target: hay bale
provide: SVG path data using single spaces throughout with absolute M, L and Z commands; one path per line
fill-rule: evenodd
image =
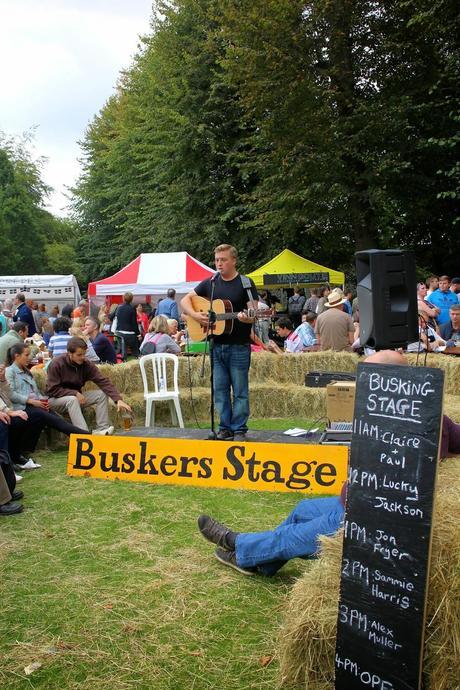
M 46 372 L 44 369 L 35 369 L 33 372 L 34 379 L 36 380 L 38 387 L 42 394 L 45 390 L 47 377 Z
M 271 383 L 279 388 L 280 384 L 304 385 L 305 374 L 315 370 L 355 372 L 357 365 L 363 359 L 352 353 L 325 352 L 305 353 L 298 355 L 277 355 L 270 353 L 254 353 L 251 359 L 250 378 L 250 385 Z M 100 365 L 101 373 L 112 381 L 121 394 L 128 394 L 143 391 L 139 364 L 137 360 L 132 360 L 125 363 L 114 365 Z M 205 360 L 204 373 L 201 377 L 202 357 L 180 357 L 179 362 L 179 389 L 187 389 L 191 386 L 196 387 L 205 387 L 209 385 L 210 376 L 209 357 Z M 427 365 L 443 369 L 446 375 L 445 394 L 460 395 L 460 363 L 459 358 L 433 354 L 428 356 Z M 33 373 L 42 391 L 46 384 L 46 372 L 39 370 Z M 408 355 L 410 365 L 416 365 L 416 355 Z M 94 387 L 90 383 L 89 388 Z
M 325 351 L 312 353 L 277 355 L 265 352 L 255 353 L 251 356 L 250 382 L 264 383 L 271 381 L 303 385 L 306 373 L 317 370 L 355 372 L 358 363 L 364 359 L 353 353 Z M 430 354 L 427 359 L 427 366 L 444 369 L 446 377 L 445 392 L 449 394 L 460 395 L 460 359 L 439 354 Z M 209 379 L 209 357 L 206 358 L 203 379 L 200 375 L 202 364 L 202 357 L 182 357 L 180 361 L 179 378 L 180 386 L 189 385 L 191 379 L 193 385 L 203 386 Z M 415 366 L 417 359 L 416 355 L 407 355 L 409 364 Z M 419 364 L 423 362 L 419 357 Z
M 444 395 L 444 401 L 443 412 L 448 416 L 455 422 L 460 423 L 460 396 L 448 395 Z
M 250 389 L 250 403 L 252 416 L 260 418 L 268 418 L 273 416 L 288 417 L 295 415 L 309 419 L 316 419 L 326 416 L 325 389 L 312 389 L 300 386 L 284 386 L 281 391 L 271 384 L 254 384 Z M 205 425 L 209 422 L 210 412 L 210 387 L 195 387 L 190 397 L 190 391 L 182 389 L 180 399 L 181 408 L 185 424 L 195 425 L 197 420 Z M 145 416 L 145 405 L 142 393 L 125 394 L 125 399 L 133 408 L 135 425 L 143 425 Z M 157 425 L 170 420 L 169 408 L 167 403 L 158 403 L 155 407 L 155 417 Z
M 459 396 L 460 394 L 460 357 L 453 356 L 449 356 L 441 354 L 432 353 L 427 356 L 426 366 L 441 369 L 445 372 L 445 384 L 444 393 Z M 417 359 L 417 355 L 411 354 L 406 356 L 410 365 L 415 366 Z M 422 354 L 419 358 L 419 366 L 424 363 L 424 355 Z
M 288 598 L 284 624 L 280 633 L 279 646 L 281 686 L 288 688 L 302 688 L 306 690 L 334 690 L 333 675 L 335 642 L 342 545 L 342 533 L 334 537 L 322 539 L 322 551 L 320 556 L 297 582 Z M 459 457 L 443 462 L 439 471 L 433 525 L 432 557 L 429 581 L 424 654 L 424 674 L 427 690 L 453 690 L 458 687 L 460 648 L 460 531 L 458 527 L 458 516 L 460 512 L 460 478 L 458 469 Z
M 298 355 L 278 355 L 266 352 L 253 353 L 251 357 L 250 383 L 265 383 L 271 381 L 304 385 L 305 374 L 311 371 L 319 370 L 341 371 L 354 372 L 359 360 L 357 355 L 350 353 L 335 353 L 331 351 L 314 353 L 305 353 Z M 190 385 L 190 379 L 194 385 L 203 385 L 210 379 L 209 357 L 206 357 L 203 377 L 201 377 L 202 363 L 202 357 L 184 357 L 180 359 L 179 380 L 181 386 Z
M 311 420 L 324 418 L 326 414 L 326 388 L 312 388 L 288 383 L 281 387 L 273 381 L 263 383 L 255 382 L 250 385 L 250 398 L 251 416 L 261 418 L 298 416 Z M 132 406 L 134 414 L 134 425 L 143 427 L 145 418 L 145 405 L 142 386 L 136 385 L 137 370 L 130 361 L 126 364 L 101 367 L 104 374 L 113 382 L 123 395 L 124 400 Z M 201 385 L 194 384 L 192 391 L 187 383 L 180 388 L 180 402 L 185 424 L 195 425 L 197 420 L 204 425 L 210 418 L 210 387 L 207 381 L 203 383 L 197 375 Z M 155 418 L 158 425 L 171 423 L 168 403 L 157 403 L 156 407 Z M 121 426 L 114 406 L 109 407 L 111 422 L 117 427 Z M 46 383 L 46 374 L 39 372 L 36 376 L 40 389 L 44 391 Z M 83 412 L 91 428 L 93 424 L 94 411 L 90 408 Z M 90 390 L 97 387 L 92 383 L 85 385 L 84 390 Z

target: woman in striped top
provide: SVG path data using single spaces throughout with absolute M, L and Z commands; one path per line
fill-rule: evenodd
M 64 316 L 56 318 L 53 324 L 54 335 L 50 339 L 48 346 L 48 351 L 53 358 L 66 353 L 67 351 L 67 342 L 71 337 L 69 330 L 72 325 L 70 318 Z

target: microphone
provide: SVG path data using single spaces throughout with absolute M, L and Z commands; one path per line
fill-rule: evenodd
M 220 273 L 218 270 L 211 278 L 211 282 L 215 282 L 216 278 L 220 275 Z

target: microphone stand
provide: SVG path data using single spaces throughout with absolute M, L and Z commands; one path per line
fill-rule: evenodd
M 216 323 L 216 315 L 213 309 L 213 305 L 216 275 L 211 280 L 211 287 L 210 304 L 208 312 L 208 322 L 206 332 L 205 347 L 203 355 L 201 371 L 201 378 L 204 378 L 204 367 L 207 350 L 209 343 L 210 369 L 210 381 L 211 391 L 210 406 L 211 430 L 208 436 L 208 440 L 216 440 L 214 405 L 214 367 L 213 354 L 214 338 L 212 324 Z

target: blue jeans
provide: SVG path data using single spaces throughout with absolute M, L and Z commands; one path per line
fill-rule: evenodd
M 289 560 L 296 557 L 308 558 L 317 554 L 319 548 L 318 539 L 319 535 L 332 535 L 339 529 L 344 513 L 344 508 L 339 497 L 304 499 L 295 507 L 285 521 L 271 531 L 252 533 L 240 533 L 236 539 L 236 562 L 242 567 L 253 567 L 257 566 L 260 573 L 266 575 L 273 575 Z
M 215 404 L 220 416 L 219 430 L 225 429 L 237 433 L 245 433 L 247 429 L 247 422 L 249 415 L 249 396 L 248 375 L 250 364 L 250 344 L 244 345 L 213 343 L 212 353 L 214 370 L 214 388 Z

